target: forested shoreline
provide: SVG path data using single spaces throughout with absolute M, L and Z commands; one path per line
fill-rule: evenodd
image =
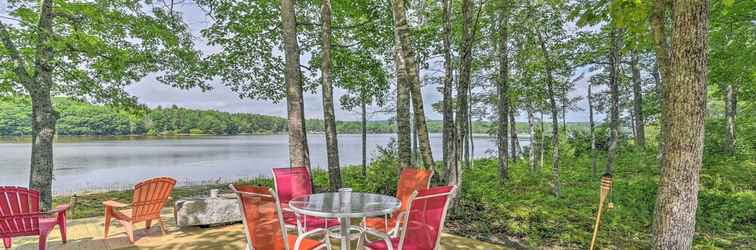
M 54 104 L 59 116 L 57 128 L 57 135 L 79 136 L 155 135 L 180 135 L 184 134 L 205 135 L 275 134 L 287 132 L 286 119 L 282 117 L 244 113 L 233 113 L 210 110 L 195 110 L 175 106 L 150 108 L 131 110 L 103 105 L 97 105 L 68 98 L 60 97 L 54 99 Z M 0 97 L 0 136 L 25 136 L 31 134 L 31 100 L 23 97 Z M 367 132 L 372 134 L 377 133 L 396 133 L 396 126 L 393 120 L 367 121 Z M 337 131 L 341 133 L 354 134 L 361 133 L 361 121 L 337 121 Z M 486 121 L 474 121 L 473 132 L 479 134 L 489 134 L 493 123 Z M 322 119 L 307 119 L 308 132 L 324 133 L 324 124 Z M 441 133 L 442 121 L 429 121 L 428 125 L 430 133 Z M 526 124 L 518 124 L 518 132 L 527 133 Z M 570 123 L 575 128 L 586 126 L 582 123 Z

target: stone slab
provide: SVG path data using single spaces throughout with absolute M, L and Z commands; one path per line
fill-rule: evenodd
M 242 219 L 240 213 L 240 207 L 237 199 L 227 195 L 220 195 L 214 198 L 208 197 L 196 197 L 177 200 L 175 204 L 176 223 L 179 227 L 194 226 L 202 226 L 240 222 Z

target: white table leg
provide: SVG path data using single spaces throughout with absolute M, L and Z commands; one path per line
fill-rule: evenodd
M 342 236 L 341 243 L 341 250 L 349 250 L 350 248 L 350 239 L 351 241 L 350 232 L 350 226 L 351 228 L 350 222 L 351 224 L 350 218 L 346 217 L 340 217 L 339 220 L 340 220 L 341 236 Z

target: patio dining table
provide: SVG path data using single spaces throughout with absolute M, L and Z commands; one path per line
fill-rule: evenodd
M 295 213 L 305 215 L 328 218 L 338 218 L 340 223 L 341 243 L 341 250 L 350 250 L 350 239 L 349 234 L 351 227 L 351 219 L 378 216 L 389 214 L 400 207 L 400 201 L 395 197 L 378 194 L 354 192 L 349 191 L 345 192 L 324 193 L 313 194 L 297 197 L 293 199 L 289 202 L 289 206 Z

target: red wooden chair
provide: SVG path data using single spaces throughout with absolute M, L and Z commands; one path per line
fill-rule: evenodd
M 330 250 L 330 243 L 326 240 L 321 242 L 306 237 L 324 234 L 324 239 L 328 239 L 327 235 L 328 233 L 327 229 L 318 229 L 302 234 L 298 237 L 294 235 L 288 234 L 284 225 L 282 211 L 276 195 L 271 189 L 264 187 L 259 187 L 243 185 L 234 185 L 232 184 L 228 186 L 237 196 L 240 203 L 241 212 L 244 225 L 244 231 L 247 242 L 246 250 L 308 250 L 317 249 L 325 247 Z
M 428 189 L 430 185 L 430 181 L 433 173 L 429 170 L 408 167 L 401 170 L 396 193 L 396 197 L 401 201 L 401 207 L 392 214 L 391 216 L 366 218 L 363 222 L 365 228 L 380 231 L 395 236 L 400 226 L 399 220 L 406 211 L 409 204 L 411 195 L 416 191 Z
M 48 212 L 40 212 L 39 203 L 39 191 L 21 187 L 0 186 L 0 236 L 6 249 L 11 248 L 11 238 L 19 236 L 39 236 L 39 249 L 42 250 L 46 249 L 47 236 L 57 224 L 61 233 L 61 238 L 63 243 L 67 243 L 66 230 L 66 211 L 70 206 L 63 204 Z
M 310 216 L 298 216 L 288 207 L 289 201 L 295 197 L 312 194 L 311 179 L 309 171 L 306 167 L 295 167 L 293 168 L 273 168 L 273 173 L 275 190 L 280 200 L 285 225 L 289 228 L 296 228 L 300 234 L 312 230 L 322 228 L 326 228 L 339 225 L 338 219 L 328 219 Z
M 380 231 L 367 230 L 363 232 L 358 244 L 364 246 L 368 249 L 377 250 L 400 250 L 404 249 L 421 250 L 429 250 L 438 249 L 441 233 L 449 204 L 453 195 L 456 190 L 456 186 L 443 186 L 417 191 L 411 195 L 410 203 L 408 207 L 409 215 L 404 217 L 399 237 L 393 237 Z M 381 239 L 363 244 L 363 240 L 367 234 L 380 238 Z
M 166 230 L 164 221 L 161 217 L 160 212 L 169 198 L 171 192 L 177 181 L 168 177 L 160 177 L 143 181 L 135 186 L 131 205 L 109 200 L 102 203 L 105 207 L 104 238 L 108 238 L 109 229 L 112 219 L 114 219 L 124 226 L 130 242 L 134 242 L 133 230 L 136 223 L 145 222 L 146 228 L 150 228 L 152 220 L 157 220 L 160 224 L 160 228 L 163 235 L 165 235 Z M 119 209 L 129 207 L 130 205 L 131 209 Z

